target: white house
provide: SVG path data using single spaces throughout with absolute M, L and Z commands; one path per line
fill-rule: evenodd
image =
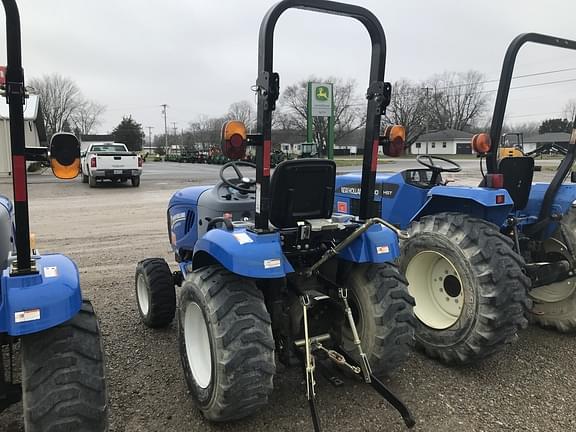
M 40 108 L 40 99 L 38 95 L 31 94 L 25 101 L 24 111 L 25 131 L 25 145 L 28 147 L 35 147 L 46 146 L 46 134 L 43 119 Z M 11 174 L 11 151 L 10 138 L 9 115 L 9 105 L 5 103 L 0 103 L 0 175 Z
M 437 131 L 426 134 L 420 136 L 416 142 L 411 145 L 410 150 L 411 154 L 444 154 L 448 155 L 459 154 L 472 154 L 471 141 L 473 134 L 468 132 L 451 129 L 446 130 Z

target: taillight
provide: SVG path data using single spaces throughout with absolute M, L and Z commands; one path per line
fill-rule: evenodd
M 505 195 L 496 195 L 496 204 L 503 204 L 505 201 Z
M 141 157 L 138 157 L 138 167 L 142 167 L 143 165 L 143 161 Z
M 92 157 L 94 158 L 91 158 L 90 164 L 91 168 L 96 168 L 97 166 L 97 164 L 96 157 Z
M 499 173 L 495 174 L 487 174 L 486 177 L 486 183 L 487 187 L 492 188 L 498 189 L 504 187 L 504 178 L 503 174 Z

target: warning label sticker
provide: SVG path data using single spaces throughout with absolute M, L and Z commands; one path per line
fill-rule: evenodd
M 20 311 L 15 313 L 14 319 L 16 323 L 20 323 L 32 321 L 37 320 L 39 320 L 41 316 L 40 313 L 40 309 L 31 309 L 33 310 Z

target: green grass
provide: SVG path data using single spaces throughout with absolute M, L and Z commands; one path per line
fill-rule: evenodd
M 343 158 L 339 157 L 334 159 L 336 163 L 337 167 L 357 166 L 361 166 L 363 161 L 363 159 L 359 158 Z M 378 163 L 381 164 L 394 163 L 394 161 L 390 159 L 378 159 Z

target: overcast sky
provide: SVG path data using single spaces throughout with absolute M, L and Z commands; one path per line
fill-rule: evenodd
M 257 73 L 257 40 L 260 21 L 268 8 L 275 2 L 270 0 L 115 0 L 20 0 L 19 4 L 23 31 L 23 61 L 27 79 L 57 72 L 74 80 L 85 96 L 107 106 L 99 132 L 108 132 L 127 114 L 146 127 L 154 126 L 153 134 L 164 132 L 160 104 L 167 103 L 169 128 L 174 121 L 179 130 L 202 114 L 213 116 L 224 114 L 231 102 L 255 99 L 250 87 L 254 84 Z M 492 0 L 476 1 L 439 0 L 417 1 L 353 0 L 357 4 L 369 8 L 381 21 L 386 32 L 388 49 L 386 81 L 402 79 L 422 80 L 442 71 L 480 70 L 488 79 L 498 78 L 506 46 L 520 32 L 535 31 L 576 40 L 576 0 Z M 295 10 L 286 12 L 276 28 L 275 70 L 280 73 L 282 87 L 311 76 L 337 76 L 356 79 L 361 93 L 365 91 L 368 78 L 369 38 L 361 24 L 347 18 Z M 527 46 L 520 51 L 515 75 L 571 68 L 575 70 L 515 80 L 513 85 L 572 80 L 564 83 L 511 91 L 507 114 L 512 124 L 559 116 L 567 100 L 576 97 L 576 52 L 554 48 Z M 2 38 L 1 63 L 5 63 L 5 42 Z M 496 88 L 496 84 L 488 84 L 487 89 Z

